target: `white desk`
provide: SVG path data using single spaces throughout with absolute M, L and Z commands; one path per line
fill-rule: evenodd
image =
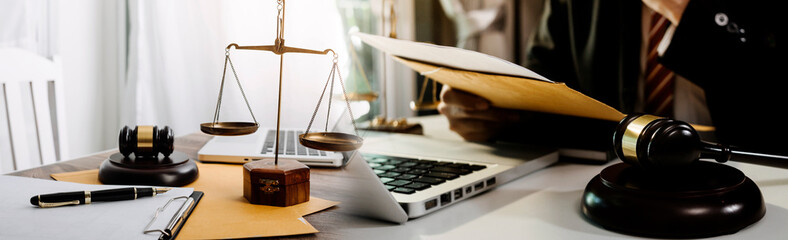
M 550 239 L 630 239 L 634 237 L 605 230 L 594 225 L 585 219 L 580 210 L 580 202 L 583 191 L 589 180 L 597 174 L 606 166 L 560 163 L 507 183 L 485 193 L 423 217 L 398 225 L 360 218 L 350 217 L 343 225 L 342 234 L 354 239 Z M 788 239 L 788 170 L 779 169 L 739 163 L 730 163 L 756 182 L 763 194 L 767 207 L 766 215 L 762 220 L 735 234 L 717 237 L 721 239 Z M 440 116 L 413 119 L 423 124 L 426 135 L 445 138 L 460 138 L 448 129 L 446 119 Z M 619 162 L 615 160 L 607 165 Z

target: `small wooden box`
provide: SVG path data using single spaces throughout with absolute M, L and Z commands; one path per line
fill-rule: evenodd
M 285 207 L 305 202 L 309 200 L 310 192 L 309 182 L 310 170 L 307 166 L 297 161 L 280 159 L 278 165 L 275 165 L 273 160 L 260 160 L 244 164 L 244 196 L 251 204 L 258 204 Z

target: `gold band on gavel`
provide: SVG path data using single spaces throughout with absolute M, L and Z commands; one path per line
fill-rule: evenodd
M 647 125 L 655 120 L 662 119 L 662 117 L 650 115 L 642 115 L 631 121 L 626 128 L 621 140 L 621 146 L 624 157 L 632 161 L 637 162 L 638 160 L 637 152 L 638 146 L 638 140 L 641 134 Z
M 137 152 L 142 153 L 146 155 L 153 152 L 153 142 L 154 126 L 137 126 Z

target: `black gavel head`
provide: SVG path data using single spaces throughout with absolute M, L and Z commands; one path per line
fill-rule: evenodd
M 174 135 L 172 130 L 167 126 L 160 128 L 156 126 L 136 126 L 133 130 L 127 126 L 125 126 L 120 130 L 119 139 L 119 150 L 123 155 L 127 157 L 132 153 L 134 153 L 136 158 L 155 157 L 161 152 L 164 156 L 168 156 L 174 151 Z
M 685 122 L 649 115 L 636 114 L 625 117 L 615 129 L 614 138 L 614 149 L 618 157 L 625 162 L 637 166 L 650 169 L 657 169 L 672 168 L 689 165 L 699 159 L 701 152 L 701 140 L 696 130 L 689 124 Z

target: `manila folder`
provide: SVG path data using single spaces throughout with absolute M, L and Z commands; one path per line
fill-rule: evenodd
M 392 55 L 399 61 L 423 75 L 450 87 L 472 93 L 487 99 L 496 107 L 549 113 L 614 121 L 619 121 L 624 118 L 624 114 L 607 105 L 570 88 L 563 83 L 551 81 L 525 68 L 507 61 L 482 53 L 456 48 L 389 38 L 361 33 L 354 33 L 353 36 L 359 37 L 362 41 L 382 51 Z

